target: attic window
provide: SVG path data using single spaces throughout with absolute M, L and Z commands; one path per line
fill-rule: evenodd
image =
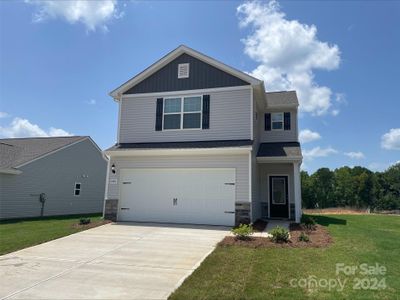
M 178 64 L 178 79 L 187 78 L 189 78 L 189 63 L 186 63 L 182 64 Z

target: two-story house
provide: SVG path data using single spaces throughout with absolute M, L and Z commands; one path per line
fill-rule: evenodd
M 298 123 L 297 119 L 298 101 L 295 91 L 266 93 L 263 81 L 257 79 L 185 46 L 180 46 L 110 93 L 119 107 L 118 139 L 116 145 L 106 150 L 109 160 L 104 212 L 106 218 L 122 221 L 133 221 L 228 225 L 254 221 L 260 218 L 282 218 L 299 222 L 301 214 L 300 166 L 302 157 L 298 136 Z

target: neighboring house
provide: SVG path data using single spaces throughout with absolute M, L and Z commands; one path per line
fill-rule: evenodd
M 103 207 L 107 162 L 106 157 L 90 137 L 84 136 L 67 137 L 29 138 L 0 139 L 0 219 L 7 219 L 58 215 L 97 213 L 102 211 Z
M 110 93 L 119 106 L 118 142 L 104 153 L 110 156 L 106 189 L 105 217 L 122 221 L 142 221 L 226 225 L 232 225 L 264 218 L 283 218 L 299 222 L 301 213 L 300 167 L 302 156 L 298 138 L 298 124 L 297 117 L 298 101 L 295 91 L 266 93 L 263 82 L 185 46 L 180 46 L 139 74 Z

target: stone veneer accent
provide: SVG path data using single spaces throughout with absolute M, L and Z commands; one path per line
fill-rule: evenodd
M 236 226 L 240 224 L 249 224 L 251 220 L 250 219 L 250 207 L 251 203 L 249 202 L 236 202 L 235 205 L 235 224 Z
M 105 206 L 104 218 L 107 220 L 116 221 L 117 221 L 118 202 L 118 199 L 106 199 Z
M 290 203 L 290 220 L 295 220 L 295 205 L 294 203 Z

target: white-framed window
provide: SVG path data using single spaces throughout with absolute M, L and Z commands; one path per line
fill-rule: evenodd
M 79 182 L 75 182 L 74 189 L 74 196 L 80 196 L 81 192 L 81 183 Z
M 271 129 L 274 130 L 283 130 L 284 128 L 284 116 L 283 112 L 277 112 L 275 113 L 271 113 Z
M 202 96 L 187 96 L 183 97 L 173 97 L 164 99 L 163 124 L 163 130 L 178 130 L 197 129 L 201 129 L 202 123 Z
M 182 64 L 178 64 L 178 79 L 187 78 L 189 78 L 189 63 L 184 63 Z

